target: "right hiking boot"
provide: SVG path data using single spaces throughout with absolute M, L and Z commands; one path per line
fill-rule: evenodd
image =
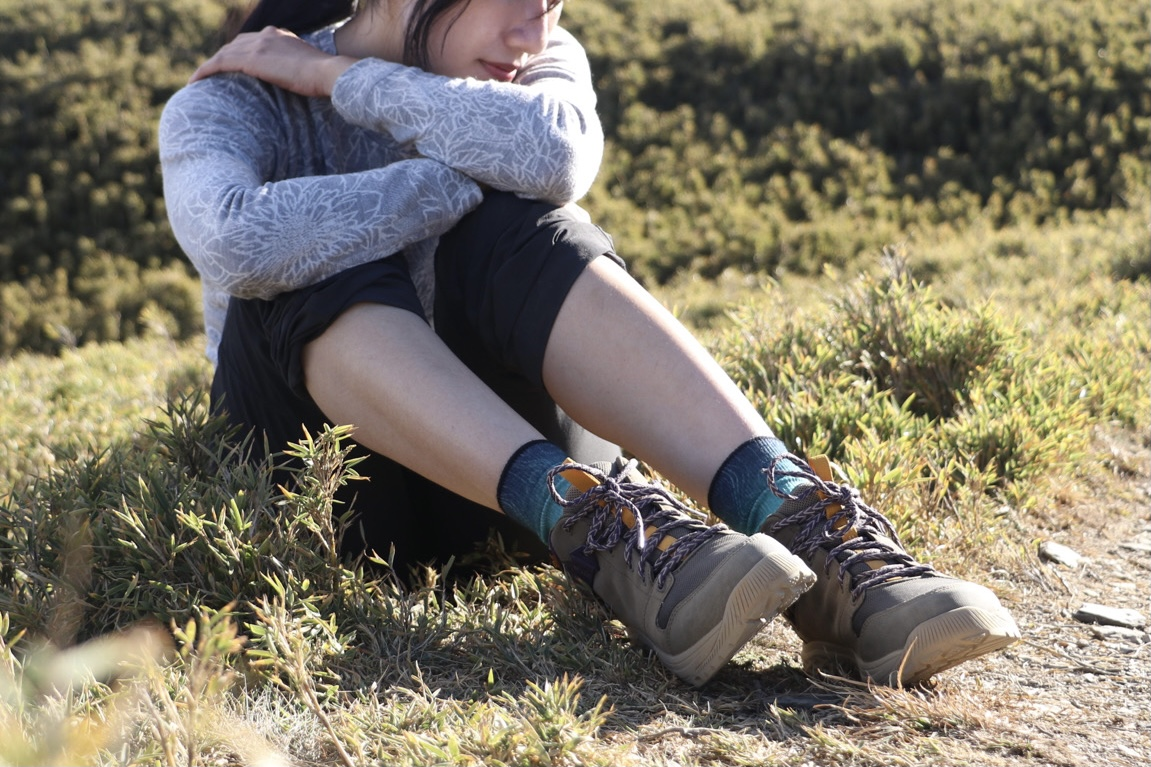
M 554 496 L 566 509 L 549 537 L 553 554 L 570 578 L 583 584 L 624 624 L 633 640 L 650 648 L 672 672 L 691 685 L 702 685 L 713 677 L 767 622 L 792 603 L 814 582 L 814 574 L 782 545 L 764 534 L 745 536 L 722 525 L 710 526 L 700 521 L 703 515 L 682 504 L 663 488 L 646 480 L 635 468 L 635 461 L 610 464 L 565 464 L 555 467 L 549 476 Z M 554 487 L 554 476 L 561 475 L 574 486 L 568 497 L 560 497 Z
M 808 463 L 792 454 L 777 458 L 765 472 L 772 490 L 786 501 L 779 511 L 768 518 L 762 529 L 796 553 L 817 575 L 816 584 L 786 611 L 785 616 L 803 642 L 801 658 L 806 672 L 846 670 L 888 686 L 919 685 L 935 674 L 966 661 L 1006 647 L 1021 638 L 1017 623 L 987 587 L 938 573 L 932 566 L 916 562 L 903 548 L 890 521 L 863 502 L 855 489 L 832 481 L 830 464 L 822 455 Z M 776 483 L 785 476 L 803 480 L 805 488 L 789 495 L 779 490 Z M 785 460 L 799 469 L 784 469 Z

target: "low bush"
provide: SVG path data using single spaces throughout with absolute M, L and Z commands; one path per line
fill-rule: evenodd
M 203 403 L 206 373 L 199 346 L 156 339 L 72 350 L 56 358 L 22 354 L 0 366 L 0 393 L 9 437 L 15 421 L 26 424 L 4 459 L 9 479 L 0 494 L 0 718 L 9 736 L 0 746 L 4 761 L 150 763 L 359 762 L 620 763 L 636 744 L 611 735 L 654 710 L 695 716 L 717 698 L 677 687 L 655 659 L 636 652 L 593 603 L 574 593 L 556 570 L 517 567 L 494 541 L 477 576 L 460 562 L 401 584 L 380 557 L 352 561 L 335 556 L 346 509 L 333 508 L 332 490 L 356 472 L 338 430 L 302 438 L 295 449 L 298 482 L 291 494 L 275 486 L 270 462 L 250 463 Z M 889 516 L 911 550 L 958 574 L 1011 566 L 1023 543 L 1014 525 L 1025 510 L 1053 502 L 1047 483 L 1107 470 L 1087 444 L 1093 430 L 1120 425 L 1146 433 L 1150 404 L 1151 302 L 1146 282 L 1089 276 L 1109 253 L 1060 263 L 1062 272 L 998 285 L 999 295 L 942 295 L 913 277 L 915 251 L 875 273 L 789 291 L 778 285 L 703 334 L 783 438 L 802 453 L 828 452 L 869 502 Z M 706 720 L 737 737 L 739 716 L 716 711 Z M 746 679 L 737 665 L 734 697 L 747 696 Z M 1021 257 L 1046 264 L 1042 252 Z M 629 710 L 608 709 L 604 696 Z
M 931 286 L 913 280 L 904 261 L 895 261 L 879 276 L 863 275 L 841 293 L 797 312 L 794 300 L 773 290 L 773 301 L 751 303 L 735 311 L 733 326 L 717 334 L 716 348 L 730 373 L 764 414 L 781 439 L 809 453 L 826 453 L 849 464 L 885 442 L 894 463 L 913 457 L 914 471 L 894 471 L 880 487 L 864 486 L 864 494 L 885 495 L 915 476 L 958 492 L 973 486 L 1020 508 L 1035 504 L 1036 478 L 1074 472 L 1092 436 L 1089 424 L 1112 421 L 1128 427 L 1147 418 L 1135 412 L 1147 404 L 1148 375 L 1144 361 L 1148 352 L 1147 284 L 1088 280 L 1076 289 L 1051 290 L 1058 277 L 1030 287 L 1048 297 L 1045 305 L 1017 302 L 1009 292 L 960 307 L 947 306 Z M 927 517 L 940 517 L 955 499 L 944 496 Z M 868 445 L 866 450 L 849 450 L 852 443 Z M 1106 284 L 1107 301 L 1098 292 Z
M 125 714 L 151 728 L 137 748 L 160 751 L 167 763 L 198 762 L 203 752 L 241 759 L 262 743 L 228 733 L 229 688 L 243 678 L 254 695 L 285 693 L 281 703 L 317 725 L 319 740 L 303 745 L 321 761 L 425 761 L 445 758 L 550 763 L 585 749 L 604 720 L 604 704 L 581 700 L 582 681 L 560 672 L 561 667 L 586 668 L 594 661 L 572 632 L 584 634 L 597 618 L 594 605 L 568 606 L 555 572 L 520 571 L 494 583 L 462 576 L 448 586 L 430 569 L 411 586 L 403 586 L 380 557 L 342 560 L 339 545 L 347 510 L 332 507 L 336 487 L 356 477 L 343 428 L 305 437 L 288 452 L 296 461 L 294 492 L 274 485 L 271 461 L 244 462 L 245 442 L 235 440 L 221 419 L 209 417 L 201 394 L 179 399 L 130 444 L 58 462 L 51 472 L 0 502 L 0 666 L 10 664 L 9 683 L 29 694 L 28 709 L 37 710 L 34 682 L 12 664 L 48 665 L 60 648 L 91 646 L 86 664 L 108 678 L 127 673 L 148 706 Z M 52 742 L 37 741 L 35 726 L 50 727 L 50 717 L 38 715 L 10 723 L 17 735 L 0 753 L 54 761 L 81 748 L 66 732 Z M 423 679 L 426 691 L 449 685 L 472 704 L 458 706 L 431 693 L 427 701 L 376 698 L 379 691 Z M 72 704 L 115 709 L 123 702 L 97 687 Z M 146 638 L 158 657 L 148 659 L 114 639 L 119 634 Z M 446 747 L 417 734 L 422 725 L 458 732 Z M 375 735 L 357 740 L 347 735 L 353 723 Z M 107 735 L 126 749 L 122 732 Z M 567 622 L 558 628 L 551 608 Z
M 1087 0 L 1056 0 L 1037 15 L 1029 2 L 1013 0 L 987 8 L 968 0 L 921 5 L 872 0 L 843 5 L 824 0 L 677 0 L 655 4 L 621 0 L 583 0 L 565 7 L 565 24 L 578 34 L 590 53 L 608 140 L 605 163 L 585 206 L 614 237 L 636 275 L 654 286 L 688 270 L 713 278 L 725 272 L 818 274 L 827 266 L 842 268 L 924 229 L 1025 226 L 1144 206 L 1151 177 L 1151 98 L 1145 86 L 1147 9 L 1137 4 Z M 163 104 L 219 42 L 218 29 L 239 0 L 149 0 L 142 2 L 0 0 L 0 88 L 9 96 L 0 106 L 0 196 L 0 282 L 6 285 L 0 355 L 16 349 L 52 350 L 76 343 L 132 337 L 148 325 L 164 324 L 180 339 L 195 331 L 184 288 L 149 293 L 143 276 L 136 285 L 90 284 L 86 294 L 78 280 L 91 261 L 125 259 L 143 273 L 186 265 L 167 224 L 156 150 L 156 124 Z M 1116 253 L 1116 268 L 1137 276 L 1148 272 L 1146 247 Z
M 959 230 L 982 218 L 997 227 L 1062 220 L 1080 212 L 1144 206 L 1151 173 L 1151 97 L 1145 87 L 1148 8 L 1100 1 L 1058 0 L 1037 13 L 1031 3 L 1015 0 L 990 7 L 966 0 L 926 5 L 877 0 L 845 4 L 821 0 L 679 0 L 654 4 L 626 0 L 609 4 L 582 2 L 565 9 L 565 18 L 590 50 L 609 138 L 609 157 L 588 205 L 629 252 L 634 247 L 638 273 L 662 284 L 687 267 L 715 275 L 730 265 L 747 272 L 785 270 L 816 274 L 827 264 L 843 266 L 922 228 L 946 226 Z

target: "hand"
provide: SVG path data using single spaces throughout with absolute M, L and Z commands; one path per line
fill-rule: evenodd
M 332 56 L 305 42 L 291 32 L 269 26 L 258 32 L 239 35 L 202 64 L 192 75 L 188 82 L 194 82 L 223 72 L 241 72 L 303 96 L 312 97 L 330 97 L 336 79 L 357 60 L 346 56 Z

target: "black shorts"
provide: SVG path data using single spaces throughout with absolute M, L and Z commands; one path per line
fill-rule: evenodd
M 612 460 L 620 450 L 577 425 L 549 397 L 542 384 L 542 363 L 551 328 L 568 291 L 590 261 L 603 254 L 618 261 L 608 235 L 564 209 L 502 193 L 489 193 L 480 206 L 440 239 L 436 254 L 435 331 L 450 349 L 495 392 L 540 431 L 579 461 Z M 278 452 L 302 437 L 304 428 L 316 435 L 328 421 L 306 390 L 302 362 L 302 349 L 355 303 L 380 303 L 425 316 L 404 258 L 389 257 L 351 269 L 303 289 L 268 300 L 231 299 L 212 388 L 213 406 L 222 409 L 233 424 L 256 432 L 258 447 L 265 438 L 271 451 Z M 347 552 L 370 548 L 386 555 L 394 545 L 396 565 L 402 570 L 415 563 L 439 563 L 470 552 L 494 530 L 533 559 L 543 558 L 547 552 L 534 536 L 497 513 L 455 495 L 362 446 L 355 453 L 366 458 L 356 470 L 369 481 L 346 484 L 339 500 L 352 504 L 356 521 L 343 543 Z

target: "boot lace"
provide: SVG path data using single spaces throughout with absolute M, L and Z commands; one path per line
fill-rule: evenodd
M 768 532 L 777 532 L 783 528 L 798 525 L 791 549 L 799 556 L 809 558 L 819 549 L 827 550 L 825 569 L 829 574 L 832 560 L 839 564 L 839 581 L 850 578 L 852 599 L 856 599 L 869 588 L 896 579 L 914 578 L 934 574 L 934 568 L 917 562 L 903 549 L 893 525 L 886 517 L 863 502 L 857 489 L 825 480 L 812 470 L 806 461 L 792 454 L 776 456 L 764 471 L 770 490 L 780 498 L 798 503 L 810 500 L 810 505 L 798 512 L 778 515 Z M 778 484 L 783 478 L 797 478 L 809 483 L 793 494 L 781 490 Z M 854 565 L 875 561 L 884 562 L 880 568 L 858 568 L 858 572 L 851 572 Z M 840 508 L 829 516 L 826 510 L 833 505 Z M 845 540 L 847 531 L 854 531 L 856 536 Z M 789 468 L 787 463 L 799 469 Z
M 638 462 L 632 460 L 620 471 L 609 474 L 595 467 L 577 463 L 566 463 L 550 469 L 548 479 L 553 498 L 567 510 L 561 523 L 568 530 L 583 518 L 591 518 L 585 549 L 590 552 L 611 550 L 623 541 L 625 562 L 633 569 L 648 565 L 658 588 L 663 588 L 668 576 L 703 544 L 727 530 L 725 525 L 706 525 L 702 513 L 685 505 L 659 485 L 631 481 L 626 478 Z M 555 486 L 555 476 L 572 469 L 581 471 L 595 478 L 600 483 L 573 499 L 562 498 Z M 629 509 L 636 519 L 631 527 L 624 522 L 622 510 Z M 661 552 L 658 545 L 665 535 L 671 535 L 674 542 Z

